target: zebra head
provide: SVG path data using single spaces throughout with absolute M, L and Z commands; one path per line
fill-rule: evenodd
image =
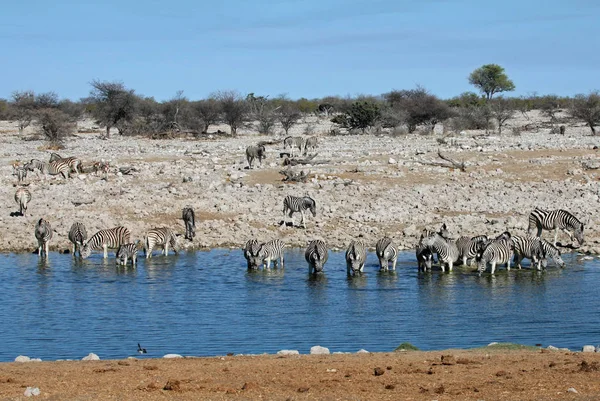
M 92 249 L 91 248 L 86 242 L 80 250 L 80 255 L 82 259 L 84 259 L 88 258 L 91 254 Z
M 316 218 L 316 204 L 315 200 L 310 197 L 306 196 L 304 199 L 308 208 L 311 212 L 314 218 L 315 216 Z
M 432 251 L 428 248 L 425 248 L 417 255 L 419 267 L 423 269 L 424 270 L 431 270 L 433 262 L 433 255 Z
M 346 261 L 348 266 L 348 270 L 350 270 L 354 273 L 360 272 L 361 262 L 361 255 L 358 249 L 357 243 L 354 241 L 352 241 L 346 253 Z
M 449 232 L 445 223 L 443 223 L 438 233 L 443 237 L 446 238 L 450 237 L 449 236 Z
M 580 223 L 580 225 L 575 227 L 574 232 L 575 233 L 573 233 L 579 244 L 579 245 L 583 245 L 584 243 L 584 232 L 583 234 L 584 228 L 584 223 Z

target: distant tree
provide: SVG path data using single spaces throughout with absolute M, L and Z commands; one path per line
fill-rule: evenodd
M 490 100 L 494 94 L 508 91 L 512 91 L 516 88 L 514 84 L 505 73 L 503 67 L 495 64 L 488 64 L 474 70 L 470 75 L 468 79 L 470 84 L 474 85 L 476 87 L 485 95 L 487 100 Z
M 110 128 L 116 127 L 121 135 L 129 123 L 135 118 L 135 106 L 138 99 L 133 90 L 126 89 L 123 83 L 119 82 L 111 82 L 94 80 L 91 84 L 92 88 L 90 95 L 95 104 L 92 112 L 98 123 L 106 126 L 106 137 L 110 138 Z
M 573 98 L 570 110 L 571 115 L 584 121 L 590 128 L 592 132 L 592 135 L 596 135 L 595 125 L 600 125 L 600 94 L 598 91 L 594 91 L 586 95 L 582 94 L 578 94 Z
M 347 120 L 350 128 L 355 129 L 359 129 L 365 134 L 366 129 L 374 126 L 381 116 L 380 106 L 376 103 L 372 101 L 356 101 L 351 105 L 350 110 L 346 113 L 348 118 Z
M 396 90 L 383 95 L 384 98 L 393 109 L 402 110 L 406 115 L 405 119 L 410 133 L 414 132 L 417 126 L 424 124 L 429 125 L 432 131 L 436 124 L 445 120 L 454 114 L 446 103 L 440 100 L 435 96 L 427 92 L 427 90 L 419 86 L 415 89 L 411 90 Z
M 219 102 L 224 122 L 230 126 L 232 136 L 233 135 L 237 134 L 237 129 L 246 121 L 248 114 L 248 105 L 245 99 L 236 91 L 219 91 L 212 96 Z
M 59 100 L 58 96 L 55 92 L 52 91 L 48 92 L 35 95 L 35 104 L 36 108 L 40 109 L 49 108 L 57 108 L 59 104 Z
M 57 108 L 41 108 L 37 114 L 37 124 L 39 128 L 39 132 L 44 135 L 46 139 L 55 145 L 60 144 L 66 136 L 71 134 L 75 129 L 75 124 L 69 116 Z
M 7 120 L 9 117 L 9 109 L 10 109 L 8 101 L 5 99 L 0 99 L 0 120 Z
M 557 120 L 556 115 L 561 109 L 560 99 L 555 95 L 547 95 L 537 99 L 537 104 L 543 115 L 549 118 L 553 129 Z
M 208 98 L 191 103 L 191 109 L 192 115 L 196 117 L 199 121 L 201 128 L 201 132 L 208 133 L 209 126 L 217 123 L 221 114 L 221 104 L 217 99 L 213 98 Z
M 502 128 L 508 120 L 514 116 L 514 106 L 512 102 L 508 99 L 502 97 L 498 97 L 489 101 L 489 106 L 491 114 L 496 121 L 498 126 L 498 134 L 502 134 Z
M 12 103 L 11 107 L 13 115 L 10 117 L 18 122 L 18 126 L 19 134 L 22 134 L 25 128 L 29 126 L 34 117 L 36 108 L 35 99 L 35 93 L 32 91 L 16 91 L 12 93 Z
M 85 105 L 81 102 L 74 102 L 67 99 L 63 99 L 58 103 L 57 108 L 70 117 L 75 120 L 79 119 L 83 114 L 85 110 Z
M 300 119 L 302 115 L 297 105 L 293 102 L 285 100 L 279 106 L 277 110 L 277 118 L 285 132 L 286 137 L 287 136 L 290 128 L 296 124 Z
M 318 102 L 304 98 L 300 98 L 295 102 L 298 110 L 303 114 L 310 114 L 316 112 L 318 107 Z
M 476 107 L 484 104 L 485 100 L 479 95 L 473 92 L 465 92 L 445 102 L 451 107 L 457 107 L 455 108 L 462 107 L 464 108 L 469 107 Z

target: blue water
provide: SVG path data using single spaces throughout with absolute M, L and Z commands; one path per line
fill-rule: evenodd
M 0 255 L 0 361 L 12 361 L 19 354 L 46 359 L 80 358 L 93 351 L 103 359 L 137 356 L 137 342 L 149 351 L 146 357 L 160 357 L 168 353 L 202 356 L 236 353 L 273 353 L 282 349 L 296 349 L 305 354 L 314 345 L 327 346 L 332 351 L 390 351 L 406 340 L 424 350 L 481 346 L 493 341 L 549 345 L 579 349 L 583 344 L 600 344 L 600 298 L 598 294 L 600 264 L 597 260 L 578 262 L 575 255 L 565 255 L 566 269 L 551 267 L 546 272 L 506 270 L 502 269 L 493 276 L 485 273 L 482 277 L 465 269 L 456 269 L 451 273 L 418 273 L 413 252 L 400 254 L 396 273 L 378 273 L 375 256 L 370 253 L 363 277 L 346 278 L 343 252 L 331 253 L 323 277 L 310 278 L 302 250 L 287 250 L 285 270 L 248 272 L 240 250 L 217 250 L 141 259 L 137 270 L 116 268 L 113 254 L 105 261 L 97 254 L 82 262 L 71 256 L 51 253 L 45 263 L 33 254 Z

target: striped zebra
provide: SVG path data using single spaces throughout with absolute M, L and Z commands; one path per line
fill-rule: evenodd
M 305 251 L 305 260 L 307 261 L 309 269 L 309 274 L 315 274 L 320 273 L 324 270 L 324 266 L 328 259 L 328 251 L 325 242 L 321 240 L 312 240 L 308 245 Z
M 429 247 L 422 246 L 416 245 L 416 257 L 418 264 L 418 270 L 421 271 L 431 270 L 433 262 L 433 253 Z
M 49 163 L 45 163 L 39 160 L 35 159 L 30 159 L 32 160 L 23 166 L 28 170 L 33 171 L 38 170 L 44 174 L 55 175 L 61 174 L 65 178 L 70 178 L 70 169 L 69 164 L 61 160 L 53 161 Z
M 192 241 L 195 236 L 195 213 L 193 207 L 189 206 L 184 207 L 182 211 L 182 218 L 185 224 L 185 239 Z
M 347 274 L 350 275 L 354 274 L 354 275 L 363 273 L 364 266 L 366 261 L 367 252 L 365 244 L 361 241 L 355 241 L 353 240 L 350 244 L 346 251 L 345 256 L 346 263 L 347 267 Z
M 137 262 L 138 248 L 140 240 L 136 240 L 136 243 L 129 243 L 120 245 L 116 254 L 116 263 L 123 266 L 127 265 L 128 260 L 131 260 L 133 266 L 135 269 Z
M 175 234 L 170 228 L 163 227 L 161 228 L 154 228 L 149 230 L 145 238 L 145 251 L 147 259 L 151 258 L 153 248 L 157 245 L 162 246 L 164 255 L 168 255 L 169 249 L 169 245 L 175 253 L 177 253 L 178 243 L 177 238 Z
M 250 169 L 254 168 L 252 166 L 254 159 L 258 159 L 260 167 L 262 164 L 262 160 L 266 158 L 266 151 L 264 145 L 253 145 L 246 148 L 246 158 Z
M 462 260 L 462 266 L 467 265 L 467 263 L 470 259 L 471 264 L 474 258 L 476 258 L 477 254 L 481 252 L 484 245 L 488 240 L 488 237 L 484 235 L 481 235 L 472 237 L 464 236 L 459 237 L 456 241 L 456 245 L 459 251 L 459 260 Z
M 260 251 L 261 244 L 259 244 L 257 240 L 253 239 L 249 239 L 242 250 L 245 258 L 247 262 L 248 269 L 257 269 L 260 262 L 257 262 L 258 254 L 259 249 Z
M 297 137 L 289 136 L 284 139 L 284 150 L 288 148 L 289 146 L 290 150 L 291 156 L 294 156 L 295 152 L 294 151 L 295 148 L 298 148 L 301 155 L 303 149 L 304 144 L 304 140 L 301 136 Z
M 444 265 L 448 264 L 448 270 L 452 272 L 453 264 L 459 259 L 459 251 L 455 242 L 448 239 L 437 233 L 422 239 L 422 245 L 429 248 L 433 252 L 437 253 L 440 266 L 443 272 L 445 271 Z
M 566 267 L 566 264 L 562 258 L 559 249 L 549 242 L 541 238 L 540 241 L 544 257 L 541 262 L 542 267 L 546 269 L 548 258 L 552 259 L 562 268 Z
M 270 269 L 271 265 L 271 261 L 273 261 L 275 268 L 284 268 L 284 254 L 283 250 L 285 246 L 283 242 L 279 239 L 275 239 L 262 244 L 261 244 L 257 252 L 253 262 L 253 268 L 257 268 L 261 264 L 263 264 L 263 268 Z
M 98 230 L 84 245 L 80 253 L 82 258 L 84 259 L 90 256 L 92 250 L 102 248 L 104 252 L 103 257 L 108 258 L 108 249 L 118 249 L 120 245 L 130 242 L 130 232 L 125 226 L 118 226 L 110 229 Z
M 74 222 L 71 227 L 68 233 L 68 237 L 71 242 L 73 246 L 72 254 L 75 255 L 78 250 L 81 257 L 81 250 L 87 238 L 87 231 L 83 223 L 79 222 Z
M 529 235 L 534 235 L 534 230 L 538 229 L 536 236 L 541 237 L 542 229 L 549 230 L 555 229 L 554 244 L 556 246 L 559 228 L 569 235 L 571 241 L 573 241 L 573 236 L 576 238 L 580 246 L 584 244 L 584 224 L 571 214 L 568 211 L 560 209 L 549 211 L 537 208 L 536 208 L 529 214 L 529 222 L 528 231 Z
M 293 227 L 293 214 L 299 212 L 301 213 L 302 217 L 301 223 L 306 230 L 305 215 L 305 210 L 310 210 L 314 218 L 316 215 L 316 204 L 315 200 L 308 196 L 300 197 L 289 195 L 284 198 L 283 205 L 283 211 L 284 217 L 283 221 L 281 225 L 285 225 L 286 221 L 286 215 L 291 219 Z
M 40 218 L 35 227 L 35 236 L 38 242 L 38 256 L 43 254 L 46 258 L 48 256 L 49 242 L 53 236 L 53 231 L 49 222 L 42 218 Z
M 56 153 L 51 153 L 50 157 L 49 162 L 60 161 L 66 162 L 69 166 L 71 170 L 71 172 L 74 172 L 78 174 L 82 172 L 82 164 L 81 160 L 75 157 L 67 157 L 65 158 Z
M 43 162 L 37 159 L 31 159 L 31 160 L 23 165 L 23 168 L 27 171 L 36 172 L 36 174 L 43 173 L 44 173 L 45 169 L 46 163 Z
M 395 270 L 398 256 L 398 251 L 396 247 L 393 243 L 391 238 L 385 237 L 377 241 L 376 246 L 376 254 L 379 260 L 380 270 L 388 271 L 389 266 L 390 261 L 392 264 L 391 270 Z
M 514 262 L 515 266 L 521 269 L 521 263 L 522 259 L 527 258 L 531 260 L 531 265 L 536 267 L 538 271 L 547 266 L 547 259 L 550 258 L 554 260 L 561 268 L 565 268 L 565 263 L 562 259 L 560 251 L 549 242 L 538 237 L 534 237 L 527 235 L 529 236 L 512 236 L 511 238 L 514 248 Z
M 13 164 L 13 175 L 17 177 L 17 182 L 20 183 L 24 181 L 24 180 L 27 176 L 27 170 L 24 166 L 20 166 L 15 164 Z
M 495 239 L 488 242 L 483 251 L 477 260 L 479 274 L 486 270 L 488 264 L 491 264 L 491 274 L 494 274 L 495 270 L 497 264 L 507 264 L 507 270 L 510 270 L 510 263 L 513 256 L 513 247 L 510 233 L 505 232 Z
M 15 201 L 19 206 L 19 212 L 20 216 L 23 216 L 27 209 L 27 205 L 31 200 L 31 192 L 27 189 L 23 187 L 19 187 L 16 191 L 14 197 Z
M 303 155 L 307 155 L 308 149 L 311 148 L 314 152 L 318 146 L 318 139 L 316 136 L 312 136 L 308 138 L 307 138 L 304 144 L 304 150 Z

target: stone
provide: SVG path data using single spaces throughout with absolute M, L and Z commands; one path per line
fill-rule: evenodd
M 389 158 L 388 163 L 389 164 L 395 164 L 398 162 L 393 158 Z
M 385 372 L 385 370 L 379 367 L 375 367 L 377 368 L 374 368 L 374 375 L 376 376 L 380 376 L 384 374 Z
M 167 354 L 162 357 L 165 359 L 172 359 L 183 358 L 183 356 L 178 354 Z
M 40 395 L 40 391 L 39 388 L 35 387 L 27 387 L 24 393 L 25 396 L 27 397 L 36 396 Z
M 567 389 L 567 392 L 574 393 L 578 393 L 578 392 L 575 388 L 571 387 Z
M 325 355 L 330 354 L 330 352 L 328 348 L 320 346 L 316 345 L 318 346 L 315 346 L 311 347 L 310 352 L 311 355 Z
M 361 349 L 355 353 L 359 354 L 369 354 L 370 352 L 364 349 Z
M 559 348 L 555 347 L 556 346 L 549 345 L 547 348 L 548 350 L 553 351 L 559 351 Z
M 595 348 L 596 349 L 593 345 L 584 345 L 582 349 L 582 352 L 595 352 Z
M 82 358 L 82 361 L 95 361 L 100 360 L 99 356 L 93 353 L 89 353 L 86 357 Z
M 291 355 L 299 355 L 299 351 L 297 350 L 281 350 L 277 352 L 277 355 L 284 355 L 282 356 Z
M 20 355 L 16 357 L 14 361 L 17 362 L 30 362 L 30 357 L 21 355 Z

